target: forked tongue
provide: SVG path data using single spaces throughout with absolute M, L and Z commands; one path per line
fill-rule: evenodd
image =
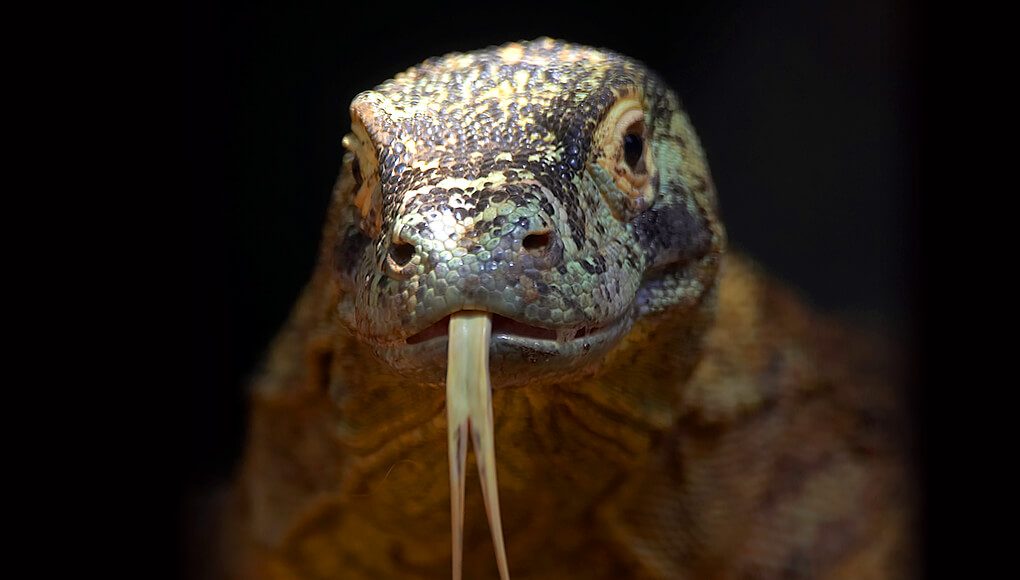
M 448 352 L 447 391 L 453 555 L 453 580 L 462 580 L 464 506 L 466 474 L 465 470 L 469 430 L 474 444 L 482 491 L 493 540 L 501 580 L 510 580 L 502 531 L 496 475 L 493 418 L 488 363 L 488 353 L 491 330 L 491 314 L 477 311 L 461 311 L 450 316 Z

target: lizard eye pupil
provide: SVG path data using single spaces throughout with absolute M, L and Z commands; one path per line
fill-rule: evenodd
M 357 156 L 355 156 L 352 162 L 352 173 L 355 180 L 356 187 L 360 187 L 363 181 L 363 177 L 361 173 L 360 166 Z
M 631 134 L 627 134 L 624 138 L 624 159 L 631 168 L 636 168 L 642 156 L 644 149 L 644 143 L 641 135 Z

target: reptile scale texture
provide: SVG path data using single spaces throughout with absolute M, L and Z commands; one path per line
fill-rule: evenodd
M 885 346 L 810 311 L 750 260 L 727 250 L 712 179 L 697 137 L 677 97 L 655 73 L 617 53 L 544 38 L 429 60 L 354 98 L 342 169 L 334 190 L 316 270 L 252 384 L 249 433 L 240 474 L 223 511 L 221 577 L 269 579 L 466 578 L 563 579 L 912 578 L 915 503 L 895 361 Z M 454 418 L 454 360 L 447 345 L 486 342 L 467 363 L 480 365 L 474 406 Z M 455 539 L 457 468 L 465 484 L 461 555 Z M 475 450 L 457 467 L 457 454 L 465 454 L 470 425 Z M 501 532 L 507 561 L 502 566 L 496 536 Z M 495 464 L 484 445 L 494 442 Z

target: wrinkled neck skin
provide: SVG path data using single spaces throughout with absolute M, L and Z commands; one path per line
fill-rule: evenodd
M 255 385 L 249 450 L 245 465 L 250 520 L 257 544 L 287 555 L 323 541 L 334 542 L 337 550 L 361 553 L 356 560 L 387 561 L 442 578 L 450 564 L 450 519 L 444 390 L 441 385 L 422 384 L 393 370 L 367 344 L 339 322 L 335 309 L 341 290 L 322 263 L 271 352 L 264 372 Z M 597 362 L 571 376 L 547 380 L 539 384 L 494 389 L 493 399 L 499 484 L 507 548 L 515 577 L 532 569 L 551 573 L 594 550 L 608 558 L 611 534 L 600 527 L 601 513 L 613 510 L 613 503 L 630 501 L 620 487 L 662 459 L 667 433 L 675 427 L 682 388 L 699 359 L 701 341 L 715 314 L 716 288 L 710 284 L 697 302 L 635 320 L 627 334 Z M 474 465 L 468 471 L 465 535 L 465 572 L 493 569 L 494 563 Z M 607 573 L 614 571 L 615 557 L 604 562 Z M 368 573 L 404 574 L 398 569 Z

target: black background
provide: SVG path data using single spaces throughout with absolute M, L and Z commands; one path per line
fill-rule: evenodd
M 229 478 L 244 440 L 244 384 L 311 272 L 326 206 L 342 153 L 340 141 L 349 128 L 348 102 L 357 94 L 428 57 L 545 35 L 612 49 L 636 58 L 658 71 L 680 95 L 707 152 L 732 246 L 750 253 L 819 308 L 897 336 L 910 347 L 915 344 L 918 247 L 918 71 L 920 14 L 906 1 L 799 1 L 776 3 L 728 1 L 667 4 L 629 1 L 575 6 L 488 2 L 457 6 L 437 3 L 324 3 L 311 5 L 227 2 L 187 5 L 174 44 L 181 67 L 186 154 L 184 163 L 189 307 L 188 370 L 180 395 L 184 410 L 179 423 L 180 480 L 189 491 Z

